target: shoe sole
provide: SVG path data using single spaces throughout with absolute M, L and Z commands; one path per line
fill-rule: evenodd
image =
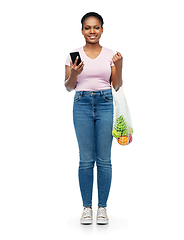
M 80 223 L 83 225 L 91 225 L 93 222 L 93 220 L 89 219 L 83 219 L 85 220 L 80 220 Z
M 97 219 L 96 222 L 97 225 L 107 225 L 109 222 L 109 220 L 105 219 Z

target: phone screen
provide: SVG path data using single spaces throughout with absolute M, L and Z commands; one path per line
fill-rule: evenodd
M 77 56 L 80 58 L 78 58 L 77 67 L 81 62 L 81 58 L 79 52 L 73 52 L 71 53 L 70 54 L 71 58 L 73 63 L 73 65 L 75 61 Z

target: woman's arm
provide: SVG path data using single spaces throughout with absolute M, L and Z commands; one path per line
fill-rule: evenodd
M 77 76 L 83 71 L 84 64 L 82 61 L 77 67 L 77 63 L 78 59 L 77 57 L 73 66 L 73 64 L 71 60 L 70 67 L 65 65 L 65 86 L 68 91 L 71 91 L 75 89 L 77 80 Z
M 65 65 L 65 86 L 67 90 L 67 91 L 71 91 L 75 89 L 77 78 L 77 76 L 71 74 L 71 69 L 70 67 Z
M 115 65 L 111 67 L 111 80 L 113 87 L 117 92 L 118 90 L 122 85 L 123 84 L 122 75 L 123 58 L 121 54 L 118 52 L 113 56 L 112 60 L 114 64 Z

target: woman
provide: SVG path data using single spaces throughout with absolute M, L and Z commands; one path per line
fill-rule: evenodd
M 93 220 L 92 211 L 93 170 L 95 162 L 97 167 L 98 201 L 97 224 L 108 224 L 108 219 L 106 211 L 107 202 L 110 190 L 112 173 L 111 158 L 112 132 L 113 120 L 113 101 L 111 85 L 117 90 L 122 86 L 122 66 L 123 58 L 119 52 L 115 53 L 111 50 L 101 46 L 99 41 L 103 32 L 103 19 L 98 13 L 90 12 L 83 16 L 81 21 L 82 25 L 82 30 L 81 30 L 86 42 L 85 46 L 73 51 L 79 51 L 82 61 L 77 67 L 78 57 L 73 64 L 69 55 L 66 61 L 65 68 L 65 86 L 68 91 L 76 90 L 74 99 L 73 116 L 74 125 L 78 142 L 80 157 L 79 169 L 78 173 L 80 189 L 84 208 L 82 216 L 80 220 L 81 224 L 91 224 Z

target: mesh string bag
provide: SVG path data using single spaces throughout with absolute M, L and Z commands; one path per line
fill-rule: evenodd
M 113 89 L 112 88 L 113 97 L 114 111 L 113 124 L 113 128 L 112 133 L 113 137 L 117 139 L 118 143 L 123 146 L 125 146 L 131 143 L 133 138 L 132 139 L 133 131 L 131 117 L 129 109 L 124 93 L 122 86 L 117 92 Z

